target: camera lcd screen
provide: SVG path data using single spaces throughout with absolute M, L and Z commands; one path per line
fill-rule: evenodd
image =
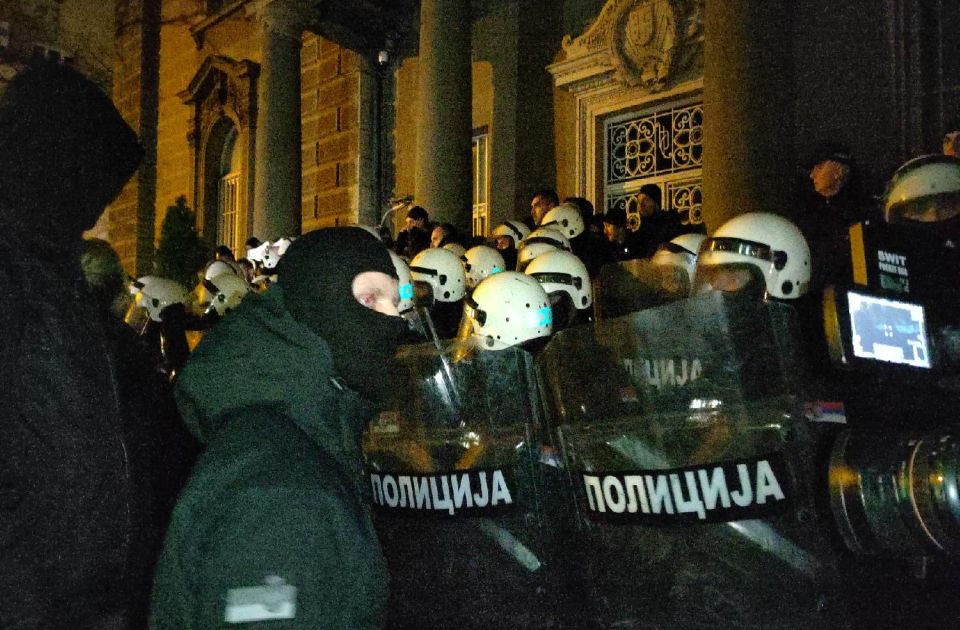
M 921 305 L 856 293 L 847 292 L 853 351 L 855 357 L 929 369 L 931 365 L 924 309 Z

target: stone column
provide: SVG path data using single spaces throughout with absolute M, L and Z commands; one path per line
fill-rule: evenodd
M 471 25 L 470 0 L 422 0 L 420 10 L 420 29 L 418 71 L 417 159 L 415 185 L 415 202 L 430 211 L 431 220 L 452 222 L 461 229 L 468 231 L 471 224 L 472 192 L 471 138 L 472 134 L 471 45 Z
M 721 2 L 706 2 L 705 19 L 704 95 L 703 216 L 710 233 L 729 218 L 750 211 L 768 211 L 791 214 L 797 157 L 794 150 L 793 74 L 789 56 L 789 3 L 784 0 L 725 0 Z
M 255 133 L 254 200 L 252 235 L 264 241 L 301 234 L 301 193 L 302 173 L 301 160 L 300 53 L 303 17 L 291 0 L 262 0 L 252 4 L 249 11 L 254 12 L 262 27 L 262 55 L 257 92 L 257 125 Z

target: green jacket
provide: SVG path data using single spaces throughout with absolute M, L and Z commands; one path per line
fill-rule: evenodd
M 362 473 L 360 439 L 371 410 L 355 393 L 332 382 L 332 358 L 325 342 L 294 320 L 284 307 L 278 285 L 263 294 L 248 296 L 242 305 L 207 335 L 181 372 L 177 384 L 177 402 L 190 429 L 207 445 L 174 511 L 156 574 L 151 606 L 152 628 L 178 630 L 217 628 L 381 628 L 386 603 L 388 575 L 371 520 Z M 237 626 L 226 621 L 227 617 L 250 620 Z

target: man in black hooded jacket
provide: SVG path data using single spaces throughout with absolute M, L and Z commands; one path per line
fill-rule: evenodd
M 407 326 L 398 313 L 397 273 L 385 246 L 366 231 L 351 226 L 316 230 L 295 240 L 278 265 L 278 282 L 263 293 L 249 296 L 203 338 L 177 379 L 176 398 L 187 425 L 206 447 L 177 503 L 155 576 L 151 610 L 152 630 L 207 630 L 227 622 L 280 630 L 382 628 L 387 598 L 387 571 L 373 527 L 361 452 L 362 431 L 390 390 L 391 360 Z
M 75 71 L 60 64 L 41 64 L 28 68 L 10 83 L 0 103 L 0 262 L 0 328 L 5 334 L 0 346 L 0 622 L 0 628 L 113 630 L 128 627 L 126 580 L 129 568 L 131 505 L 127 459 L 122 436 L 117 390 L 104 335 L 79 264 L 83 232 L 91 227 L 137 167 L 143 154 L 136 137 L 101 90 Z

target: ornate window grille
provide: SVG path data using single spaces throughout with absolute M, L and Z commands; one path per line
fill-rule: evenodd
M 472 217 L 472 230 L 474 236 L 489 236 L 489 207 L 488 203 L 489 191 L 489 166 L 488 135 L 486 127 L 475 131 L 472 140 L 473 190 Z
M 240 251 L 240 226 L 239 197 L 240 173 L 234 172 L 222 177 L 220 181 L 219 200 L 218 243 L 228 245 L 234 253 Z
M 610 118 L 604 124 L 605 149 L 604 170 L 605 209 L 620 207 L 626 210 L 631 225 L 639 226 L 639 209 L 637 198 L 641 186 L 647 184 L 659 185 L 662 195 L 662 210 L 680 212 L 684 223 L 702 224 L 702 144 L 703 108 L 700 102 L 670 104 L 659 108 Z

